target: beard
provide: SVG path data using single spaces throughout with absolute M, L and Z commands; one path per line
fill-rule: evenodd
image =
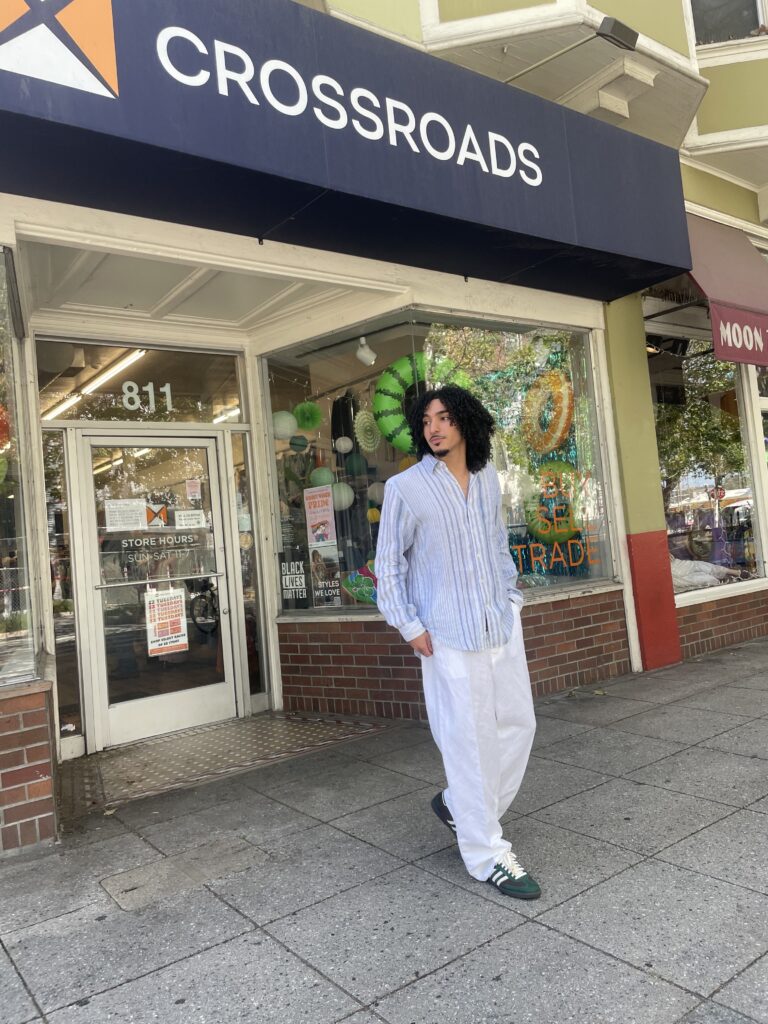
M 434 449 L 432 454 L 439 459 L 445 458 L 449 453 L 448 449 L 442 448 L 444 449 Z

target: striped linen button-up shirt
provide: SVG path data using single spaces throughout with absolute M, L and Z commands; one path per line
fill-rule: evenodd
M 378 607 L 390 625 L 398 629 L 405 640 L 409 642 L 428 630 L 433 637 L 453 649 L 475 651 L 503 646 L 511 635 L 514 623 L 513 603 L 521 607 L 524 598 L 517 586 L 517 571 L 509 550 L 508 535 L 501 516 L 501 495 L 497 475 L 491 464 L 470 475 L 467 497 L 447 466 L 428 454 L 416 465 L 387 481 L 378 537 L 375 565 L 378 582 Z

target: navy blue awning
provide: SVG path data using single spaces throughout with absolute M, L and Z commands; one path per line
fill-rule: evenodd
M 0 130 L 3 139 L 0 190 L 582 296 L 610 300 L 691 268 L 677 152 L 285 0 L 227 0 L 54 0 L 6 25 L 0 16 Z

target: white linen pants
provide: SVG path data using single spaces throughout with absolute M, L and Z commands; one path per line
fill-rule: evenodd
M 525 772 L 536 727 L 529 676 L 524 648 L 519 610 L 516 609 L 514 629 L 509 641 L 502 647 L 475 652 L 456 650 L 432 639 L 433 655 L 422 659 L 423 683 L 430 730 L 441 753 L 448 784 L 444 797 L 456 826 L 459 849 L 469 875 L 484 881 L 490 876 L 493 866 L 511 846 L 502 836 L 500 820 L 517 793 Z

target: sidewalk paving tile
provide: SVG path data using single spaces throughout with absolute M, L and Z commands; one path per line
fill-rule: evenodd
M 716 1001 L 748 1016 L 761 1024 L 768 1024 L 768 956 L 767 954 L 753 964 L 738 977 L 728 984 L 714 997 Z
M 366 760 L 370 760 L 384 754 L 425 743 L 433 742 L 430 732 L 425 723 L 424 727 L 415 725 L 395 727 L 372 736 L 367 736 L 344 742 L 343 747 L 345 756 L 350 756 Z
M 262 933 L 252 933 L 222 944 L 158 971 L 91 998 L 85 1006 L 72 1005 L 50 1016 L 50 1024 L 154 1024 L 164 1024 L 275 1024 L 332 1024 L 354 1012 L 357 1003 Z
M 112 906 L 102 912 L 89 908 L 16 932 L 7 942 L 8 951 L 25 981 L 45 1012 L 51 1011 L 143 975 L 241 934 L 251 927 L 242 917 L 208 892 L 192 892 L 178 898 L 161 902 L 134 913 L 128 913 Z
M 341 744 L 336 747 L 282 760 L 275 763 L 257 767 L 239 776 L 239 781 L 252 790 L 259 792 L 272 792 L 280 786 L 310 778 L 335 768 L 357 762 L 361 758 L 350 751 L 348 744 Z
M 702 746 L 747 756 L 768 759 L 768 719 L 760 719 L 742 725 L 702 742 Z
M 569 938 L 552 933 L 532 922 L 453 962 L 436 973 L 393 994 L 373 1006 L 391 1024 L 478 1024 L 485 1021 L 501 1024 L 621 1024 L 672 1024 L 697 1002 L 693 996 Z
M 733 806 L 744 806 L 768 794 L 768 761 L 702 747 L 691 747 L 633 773 L 628 777 L 633 780 L 726 803 Z
M 24 1024 L 28 1021 L 39 1019 L 37 1010 L 12 964 L 5 952 L 0 948 L 0 1010 L 4 1024 Z
M 740 715 L 755 718 L 768 714 L 768 690 L 747 688 L 736 685 L 727 685 L 689 697 L 678 702 L 680 706 L 698 707 L 708 710 Z
M 368 759 L 369 763 L 375 764 L 389 770 L 415 778 L 423 783 L 430 783 L 440 788 L 445 788 L 447 783 L 443 768 L 442 758 L 439 751 L 434 742 L 430 742 L 375 756 Z
M 543 895 L 536 901 L 511 900 L 488 885 L 478 882 L 468 874 L 456 849 L 445 850 L 420 860 L 417 865 L 460 887 L 525 916 L 536 916 L 640 861 L 638 855 L 604 842 L 546 824 L 530 817 L 523 817 L 504 829 L 504 833 L 521 863 L 541 885 Z
M 768 895 L 768 817 L 748 810 L 742 810 L 706 828 L 657 854 L 658 859 L 756 890 Z
M 550 745 L 575 736 L 582 735 L 592 730 L 593 726 L 539 715 L 537 706 L 536 727 L 532 751 L 536 752 Z
M 754 1020 L 726 1008 L 708 1001 L 684 1017 L 680 1024 L 754 1024 Z
M 267 926 L 266 930 L 299 956 L 365 1004 L 441 966 L 491 938 L 522 924 L 524 919 L 510 910 L 493 906 L 414 867 L 409 866 L 347 893 L 342 894 Z
M 69 851 L 81 846 L 97 843 L 130 833 L 130 829 L 111 811 L 105 814 L 102 810 L 97 810 L 83 818 L 67 823 L 61 834 L 61 849 Z
M 265 796 L 251 791 L 246 798 L 209 807 L 204 810 L 138 829 L 140 833 L 165 854 L 171 855 L 220 839 L 240 837 L 260 847 L 265 841 L 278 835 L 287 834 L 318 824 L 315 820 Z
M 535 813 L 535 818 L 648 855 L 695 832 L 730 813 L 730 809 L 725 805 L 618 778 L 598 788 L 569 798 Z
M 542 922 L 575 938 L 588 936 L 590 944 L 639 967 L 647 967 L 666 980 L 708 996 L 768 948 L 768 897 L 658 861 L 646 861 L 603 883 L 542 916 Z
M 764 814 L 768 814 L 768 796 L 754 803 L 749 806 L 749 810 L 750 810 Z
M 262 924 L 288 915 L 402 866 L 401 861 L 332 827 L 322 825 L 271 843 L 265 862 L 236 876 L 212 882 L 210 887 L 231 905 L 257 924 Z
M 117 872 L 159 860 L 161 855 L 138 836 L 129 835 L 69 850 L 54 849 L 23 863 L 5 862 L 0 868 L 0 934 L 6 935 L 14 930 L 75 911 L 94 903 L 103 903 L 108 900 L 100 884 L 101 879 Z
M 410 791 L 423 787 L 423 781 L 393 772 L 365 761 L 351 760 L 345 764 L 299 778 L 292 782 L 270 787 L 269 792 L 273 799 L 322 821 L 328 821 L 347 813 L 364 808 Z
M 527 768 L 523 781 L 511 807 L 512 811 L 517 814 L 527 814 L 583 791 L 588 791 L 609 781 L 609 776 L 573 766 L 559 764 L 540 756 L 530 756 Z
M 670 703 L 716 687 L 722 682 L 719 668 L 712 666 L 698 665 L 689 672 L 682 673 L 680 665 L 672 669 L 653 672 L 640 676 L 621 679 L 615 682 L 606 683 L 605 687 L 610 695 L 635 700 L 661 704 Z
M 764 667 L 762 669 L 753 674 L 742 676 L 738 676 L 737 686 L 744 688 L 762 690 L 768 690 L 768 673 Z
M 228 802 L 249 797 L 250 791 L 237 776 L 212 782 L 187 789 L 175 790 L 155 796 L 132 801 L 122 805 L 116 809 L 115 816 L 131 827 L 138 828 L 166 821 Z
M 223 879 L 266 861 L 269 857 L 265 852 L 241 839 L 224 839 L 208 844 L 139 868 L 120 873 L 103 880 L 101 884 L 123 910 L 136 910 L 174 894 L 200 887 L 213 879 Z
M 659 760 L 683 748 L 681 744 L 618 731 L 614 729 L 597 727 L 591 732 L 588 739 L 577 736 L 552 745 L 539 752 L 539 756 L 576 765 L 585 768 L 617 775 L 622 775 Z
M 636 699 L 632 700 L 617 696 L 594 696 L 587 691 L 575 693 L 574 697 L 559 697 L 537 704 L 536 709 L 537 716 L 550 717 L 581 724 L 594 725 L 605 725 L 641 713 L 645 707 L 653 709 L 654 704 Z
M 334 819 L 333 826 L 405 861 L 412 861 L 447 847 L 455 846 L 455 839 L 431 809 L 430 802 L 436 791 L 436 787 L 430 786 L 404 795 L 366 809 Z
M 746 717 L 713 712 L 702 709 L 685 707 L 678 704 L 660 706 L 652 710 L 643 712 L 631 718 L 617 722 L 614 727 L 623 731 L 685 744 L 694 744 L 749 721 Z

